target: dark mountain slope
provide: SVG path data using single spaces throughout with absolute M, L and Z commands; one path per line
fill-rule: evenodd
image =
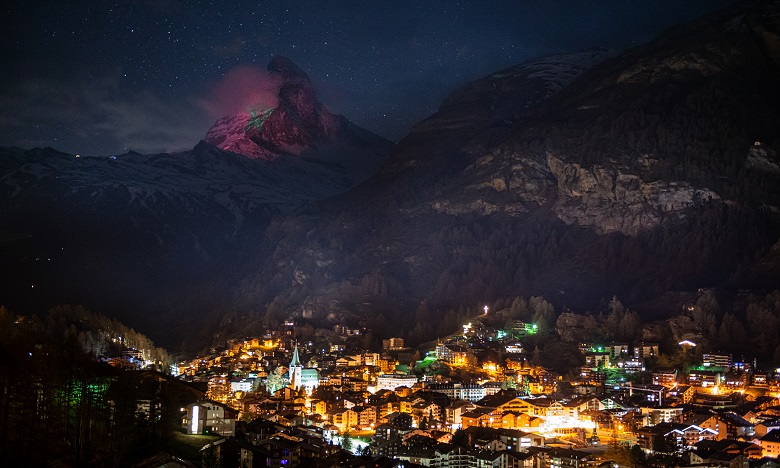
M 778 2 L 758 2 L 725 11 L 665 34 L 657 40 L 602 63 L 569 83 L 549 79 L 567 58 L 547 59 L 501 72 L 462 88 L 446 99 L 438 113 L 414 127 L 379 175 L 351 192 L 311 211 L 272 224 L 256 264 L 257 271 L 235 293 L 243 317 L 274 319 L 290 313 L 324 317 L 334 311 L 370 323 L 377 313 L 398 318 L 390 328 L 408 330 L 423 319 L 429 336 L 437 332 L 434 316 L 414 312 L 422 299 L 434 310 L 477 304 L 504 296 L 542 294 L 561 305 L 579 308 L 594 307 L 602 297 L 617 294 L 627 302 L 643 300 L 666 291 L 702 286 L 745 287 L 769 284 L 777 271 L 761 263 L 780 234 L 777 221 L 780 174 L 777 158 L 780 95 Z M 761 279 L 752 273 L 761 264 Z
M 328 113 L 310 92 L 297 97 L 289 88 L 306 89 L 307 79 L 283 76 L 280 81 L 278 114 L 286 113 L 287 117 L 272 120 L 275 134 L 264 137 L 280 142 L 292 135 L 308 135 L 308 140 L 297 139 L 297 152 L 278 150 L 267 158 L 251 158 L 201 141 L 193 150 L 174 154 L 141 155 L 134 152 L 114 157 L 81 157 L 43 148 L 30 151 L 0 148 L 0 263 L 4 266 L 0 280 L 0 303 L 22 314 L 43 311 L 56 304 L 81 304 L 104 314 L 114 316 L 147 333 L 165 346 L 177 346 L 189 332 L 210 333 L 214 324 L 210 322 L 228 308 L 233 283 L 252 271 L 245 269 L 247 252 L 253 250 L 272 217 L 342 193 L 377 169 L 394 144 L 356 126 L 343 117 Z M 213 128 L 210 133 L 237 140 L 246 137 L 246 127 L 238 125 L 234 136 L 224 128 Z M 289 60 L 278 57 L 272 61 L 273 70 L 294 70 L 306 76 Z M 329 135 L 313 135 L 321 118 L 336 123 Z M 303 108 L 315 110 L 304 116 Z

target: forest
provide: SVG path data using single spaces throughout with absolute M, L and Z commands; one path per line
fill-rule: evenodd
M 149 354 L 160 368 L 171 362 L 165 350 L 154 347 L 146 337 L 112 320 L 77 307 L 62 306 L 50 311 L 42 317 L 16 315 L 0 306 L 0 441 L 0 459 L 13 466 L 39 466 L 59 461 L 71 466 L 123 466 L 171 444 L 174 432 L 181 423 L 179 408 L 195 400 L 202 394 L 155 370 L 136 371 L 133 366 L 117 367 L 107 364 L 109 358 L 121 356 L 123 350 L 133 347 Z

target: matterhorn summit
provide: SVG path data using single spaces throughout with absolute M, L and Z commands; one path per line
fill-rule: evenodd
M 275 105 L 256 105 L 244 111 L 221 118 L 208 131 L 205 140 L 207 144 L 254 159 L 273 161 L 286 157 L 296 157 L 310 159 L 341 166 L 355 184 L 360 182 L 376 172 L 393 146 L 391 142 L 352 123 L 345 117 L 331 113 L 317 98 L 314 88 L 307 74 L 288 58 L 276 55 L 268 64 L 267 70 L 278 85 Z

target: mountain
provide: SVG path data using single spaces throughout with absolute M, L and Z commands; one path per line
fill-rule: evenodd
M 393 145 L 386 140 L 357 126 L 344 117 L 330 113 L 317 99 L 313 86 L 307 74 L 286 57 L 276 56 L 268 63 L 268 71 L 274 81 L 278 83 L 277 102 L 273 107 L 257 107 L 248 111 L 226 116 L 218 120 L 207 133 L 205 143 L 252 158 L 273 161 L 283 157 L 297 156 L 338 165 L 346 169 L 353 183 L 361 182 L 376 172 Z
M 274 321 L 290 315 L 325 321 L 351 321 L 421 341 L 452 332 L 454 310 L 516 296 L 544 295 L 557 306 L 591 311 L 615 294 L 631 305 L 671 291 L 702 287 L 739 288 L 774 288 L 780 281 L 777 254 L 780 236 L 779 146 L 780 64 L 780 2 L 747 3 L 670 30 L 656 40 L 616 56 L 604 49 L 540 59 L 471 82 L 447 97 L 436 114 L 414 126 L 378 174 L 345 195 L 272 223 L 249 276 L 234 291 L 235 311 L 222 319 L 224 331 L 252 320 Z
M 263 128 L 261 140 L 249 130 L 246 145 L 258 143 L 275 150 L 262 159 L 217 148 L 216 135 L 231 136 L 218 125 L 192 150 L 179 153 L 144 155 L 132 152 L 110 157 L 91 157 L 62 153 L 50 148 L 25 151 L 14 148 L 0 149 L 0 262 L 4 265 L 0 285 L 0 303 L 22 314 L 40 311 L 57 304 L 81 304 L 146 331 L 158 342 L 177 347 L 187 332 L 208 330 L 209 314 L 225 308 L 225 293 L 232 283 L 248 273 L 242 264 L 248 253 L 255 250 L 271 218 L 343 193 L 377 169 L 395 145 L 329 112 L 315 100 L 306 75 L 288 60 L 277 56 L 270 64 L 273 71 L 295 75 L 280 81 L 279 105 Z M 298 141 L 297 154 L 291 152 L 293 141 Z M 166 330 L 176 327 L 181 332 L 173 335 Z M 327 130 L 315 122 L 328 122 Z

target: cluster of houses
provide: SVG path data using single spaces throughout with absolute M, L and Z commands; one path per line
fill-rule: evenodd
M 257 466 L 293 466 L 305 459 L 327 458 L 345 463 L 350 456 L 361 455 L 388 462 L 441 467 L 457 466 L 496 467 L 598 466 L 609 461 L 610 446 L 638 446 L 646 464 L 654 466 L 773 466 L 780 452 L 780 374 L 755 371 L 755 363 L 732 362 L 729 356 L 706 353 L 697 367 L 686 370 L 647 367 L 660 354 L 656 343 L 581 344 L 585 365 L 567 378 L 527 362 L 518 339 L 497 340 L 504 348 L 503 361 L 489 360 L 481 350 L 485 340 L 472 330 L 443 342 L 425 354 L 407 349 L 400 338 L 385 340 L 383 352 L 360 351 L 335 343 L 322 350 L 294 340 L 292 327 L 261 338 L 232 343 L 228 348 L 180 365 L 180 378 L 205 385 L 208 398 L 184 408 L 182 430 L 189 434 L 212 434 L 224 437 L 208 447 L 226 459 L 257 460 Z M 525 324 L 520 333 L 534 333 L 534 327 Z M 358 335 L 362 331 L 344 329 L 343 334 Z M 457 375 L 472 375 L 468 381 L 459 381 Z

